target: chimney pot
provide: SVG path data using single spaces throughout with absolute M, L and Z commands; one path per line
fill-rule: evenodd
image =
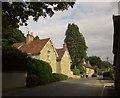
M 26 44 L 28 44 L 32 42 L 33 40 L 33 33 L 32 31 L 30 36 L 30 32 L 29 30 L 26 38 Z
M 30 31 L 28 31 L 28 34 L 30 34 Z
M 31 32 L 31 35 L 33 35 L 33 32 Z
M 64 40 L 63 49 L 66 50 L 67 49 L 67 45 L 65 41 Z

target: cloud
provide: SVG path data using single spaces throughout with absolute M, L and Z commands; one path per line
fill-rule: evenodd
M 118 10 L 117 9 L 117 3 L 113 2 L 91 2 L 87 3 L 83 2 L 77 2 L 74 7 L 75 8 L 69 8 L 71 9 L 61 12 L 56 12 L 52 18 L 46 17 L 47 18 L 43 18 L 41 17 L 38 22 L 34 22 L 34 21 L 30 19 L 28 22 L 28 27 L 30 31 L 34 32 L 34 35 L 38 35 L 41 39 L 42 38 L 50 37 L 53 43 L 56 48 L 61 47 L 62 47 L 63 42 L 65 37 L 65 32 L 67 28 L 68 23 L 74 23 L 78 25 L 81 33 L 82 33 L 85 38 L 88 48 L 88 52 L 87 50 L 88 55 L 97 55 L 104 59 L 108 56 L 109 57 L 111 62 L 112 62 L 113 58 L 112 52 L 113 30 L 113 23 L 112 16 L 113 14 L 117 14 Z M 26 34 L 27 34 L 27 30 L 26 27 L 20 27 L 21 30 Z

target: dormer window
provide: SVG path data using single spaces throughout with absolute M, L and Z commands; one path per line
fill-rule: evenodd
M 48 49 L 47 54 L 47 59 L 50 60 L 50 51 Z

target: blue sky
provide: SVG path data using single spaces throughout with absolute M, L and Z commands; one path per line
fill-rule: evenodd
M 28 22 L 28 26 L 26 27 L 20 27 L 20 30 L 26 35 L 28 30 L 32 32 L 34 36 L 38 35 L 41 39 L 50 37 L 55 47 L 58 48 L 62 47 L 64 38 L 65 38 L 65 32 L 69 23 L 74 23 L 78 25 L 79 27 L 80 32 L 82 33 L 85 38 L 86 43 L 88 47 L 87 54 L 88 52 L 88 56 L 92 55 L 96 55 L 101 57 L 104 60 L 106 60 L 106 57 L 109 57 L 109 61 L 112 62 L 113 60 L 112 48 L 113 36 L 113 32 L 114 32 L 113 28 L 113 24 L 112 15 L 117 15 L 118 11 L 118 7 L 117 2 L 76 2 L 73 8 L 68 8 L 70 9 L 63 12 L 55 12 L 54 16 L 52 18 L 48 17 L 44 18 L 41 17 L 38 21 L 39 22 L 35 22 L 32 20 L 32 16 Z

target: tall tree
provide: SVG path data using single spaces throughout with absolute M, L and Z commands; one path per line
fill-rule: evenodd
M 85 40 L 82 34 L 81 32 L 80 34 L 79 28 L 76 24 L 72 23 L 73 24 L 68 24 L 68 27 L 65 34 L 66 34 L 65 42 L 67 43 L 68 50 L 70 54 L 73 64 L 73 66 L 76 66 L 76 68 L 78 64 L 79 66 L 78 62 L 79 64 L 81 60 L 86 57 L 87 54 L 86 53 L 87 48 Z
M 34 39 L 35 40 L 39 40 L 40 39 L 39 36 L 35 36 Z

